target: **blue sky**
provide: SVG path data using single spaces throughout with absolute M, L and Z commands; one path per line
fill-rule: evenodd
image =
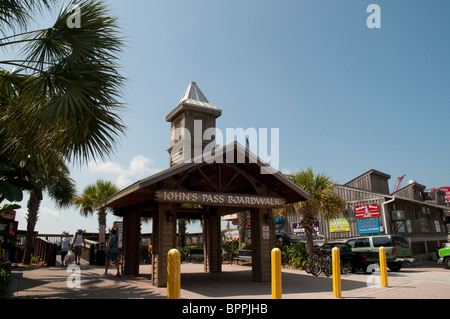
M 177 104 L 190 82 L 195 81 L 211 103 L 224 110 L 216 126 L 224 132 L 226 128 L 279 128 L 280 135 L 279 170 L 286 172 L 312 167 L 316 172 L 326 173 L 338 183 L 344 183 L 373 168 L 391 175 L 390 186 L 392 191 L 398 176 L 406 174 L 404 185 L 412 178 L 428 188 L 450 185 L 448 129 L 450 114 L 450 36 L 450 1 L 400 0 L 395 1 L 377 0 L 281 0 L 277 1 L 257 0 L 191 0 L 125 1 L 109 1 L 113 14 L 117 16 L 127 42 L 121 61 L 122 72 L 129 79 L 123 93 L 127 107 L 122 117 L 127 133 L 108 162 L 93 166 L 71 168 L 79 191 L 98 178 L 111 179 L 122 187 L 169 167 L 170 125 L 164 118 Z M 41 233 L 58 233 L 83 228 L 89 231 L 97 231 L 97 217 L 82 218 L 75 209 L 59 210 L 46 198 L 42 203 L 37 229 Z M 381 29 L 367 28 L 367 5 L 377 3 L 381 10 Z M 18 212 L 19 229 L 26 229 L 26 223 L 23 217 L 27 203 L 23 203 L 23 209 Z M 115 218 L 109 214 L 108 228 Z

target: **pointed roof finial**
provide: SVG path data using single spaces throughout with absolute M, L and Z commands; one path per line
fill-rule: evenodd
M 166 120 L 169 121 L 185 106 L 197 108 L 202 111 L 211 112 L 217 115 L 216 116 L 220 116 L 222 111 L 221 109 L 210 103 L 198 86 L 195 81 L 191 81 L 184 94 L 183 95 L 176 108 L 171 111 L 166 117 Z
M 217 108 L 213 105 L 209 103 L 209 102 L 197 85 L 195 81 L 191 81 L 189 85 L 179 103 L 179 104 L 183 103 L 194 104 L 200 104 L 201 106 Z

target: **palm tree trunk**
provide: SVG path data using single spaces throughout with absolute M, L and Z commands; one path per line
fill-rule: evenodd
M 32 251 L 33 247 L 33 240 L 35 227 L 38 219 L 38 214 L 40 205 L 40 201 L 35 194 L 33 190 L 30 194 L 30 196 L 27 207 L 28 207 L 28 211 L 26 219 L 27 219 L 27 224 L 26 241 L 23 262 L 23 264 L 28 265 L 30 264 Z
M 304 226 L 306 237 L 307 249 L 307 253 L 308 253 L 311 258 L 312 256 L 312 252 L 314 251 L 313 232 L 313 225 L 306 225 Z
M 238 222 L 239 242 L 239 249 L 241 249 L 242 248 L 244 243 L 245 243 L 245 239 L 247 224 L 247 213 L 246 211 L 237 214 L 238 218 Z
M 313 234 L 314 230 L 313 226 L 316 220 L 314 217 L 313 208 L 307 203 L 303 212 L 303 218 L 302 223 L 305 230 L 306 240 L 307 252 L 311 258 L 314 249 Z
M 99 242 L 103 244 L 104 242 L 105 244 L 105 239 L 106 221 L 106 215 L 107 213 L 105 208 L 103 208 L 98 211 L 99 235 L 99 239 L 100 238 Z
M 184 247 L 186 244 L 186 228 L 187 230 L 186 224 L 186 220 L 184 219 L 178 219 L 178 225 L 179 241 L 178 245 Z

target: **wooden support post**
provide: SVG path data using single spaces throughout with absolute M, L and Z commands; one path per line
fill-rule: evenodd
M 154 237 L 155 241 L 152 250 L 154 264 L 153 275 L 153 285 L 159 287 L 163 287 L 167 286 L 167 256 L 169 251 L 176 246 L 176 216 L 172 203 L 159 203 L 155 205 L 155 214 L 159 215 L 154 220 Z
M 214 273 L 220 273 L 222 270 L 222 260 L 221 255 L 222 243 L 220 221 L 220 217 L 217 213 L 217 207 L 210 207 L 207 216 L 207 245 L 206 252 L 209 272 Z
M 261 209 L 251 209 L 251 225 L 252 247 L 252 280 L 264 282 L 271 280 L 271 250 L 273 247 L 273 240 L 270 219 L 272 219 L 270 209 L 259 208 Z
M 124 234 L 123 241 L 123 264 L 124 262 L 123 271 L 123 275 L 139 275 L 139 251 L 141 228 L 140 220 L 141 214 L 138 212 L 132 211 L 128 211 L 124 214 L 123 221 Z

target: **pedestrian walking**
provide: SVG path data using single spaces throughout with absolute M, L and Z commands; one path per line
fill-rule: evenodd
M 110 263 L 110 261 L 113 261 L 117 271 L 116 276 L 120 276 L 120 270 L 118 260 L 118 238 L 117 233 L 115 229 L 111 229 L 110 232 L 110 236 L 108 240 L 107 253 L 105 267 L 105 273 L 103 274 L 107 275 L 108 270 Z
M 69 250 L 71 242 L 69 236 L 68 238 L 69 234 L 68 233 L 64 231 L 63 234 L 64 236 L 61 241 L 61 262 L 62 266 L 66 266 L 64 265 L 65 261 L 65 258 Z M 67 264 L 66 265 L 67 267 Z
M 83 234 L 83 230 L 79 229 L 78 230 L 70 249 L 74 249 L 75 259 L 75 263 L 78 265 L 80 265 L 81 256 L 82 254 L 83 248 L 85 245 L 85 240 Z

